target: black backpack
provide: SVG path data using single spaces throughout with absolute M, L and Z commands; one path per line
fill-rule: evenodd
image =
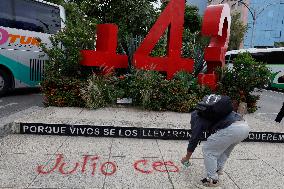
M 208 95 L 203 98 L 202 101 L 197 104 L 196 109 L 198 113 L 198 115 L 208 120 L 216 122 L 220 120 L 225 117 L 233 111 L 233 106 L 230 97 L 226 96 L 211 94 L 212 95 Z

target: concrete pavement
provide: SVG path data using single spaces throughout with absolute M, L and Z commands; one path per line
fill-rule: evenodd
M 5 131 L 11 133 L 0 139 L 0 188 L 138 188 L 165 188 L 188 189 L 203 188 L 197 184 L 204 175 L 203 159 L 200 144 L 194 153 L 192 161 L 193 165 L 188 168 L 183 167 L 180 163 L 181 158 L 186 152 L 187 140 L 171 140 L 124 138 L 110 137 L 112 130 L 108 130 L 108 137 L 57 136 L 12 134 L 20 132 L 20 123 L 44 123 L 78 125 L 89 125 L 112 126 L 119 128 L 125 127 L 133 131 L 137 128 L 184 129 L 189 129 L 190 114 L 182 114 L 170 112 L 150 112 L 128 108 L 109 108 L 97 110 L 89 110 L 77 108 L 42 108 L 34 107 L 21 114 L 9 118 L 14 124 L 5 124 Z M 244 142 L 237 146 L 227 164 L 224 175 L 221 176 L 222 186 L 218 188 L 236 189 L 259 188 L 279 189 L 284 187 L 284 152 L 283 143 L 251 142 Z M 283 133 L 284 123 L 276 124 L 268 120 L 259 119 L 259 115 L 250 114 L 245 117 L 253 131 Z M 259 136 L 269 141 L 269 134 Z M 278 142 L 283 141 L 280 134 Z

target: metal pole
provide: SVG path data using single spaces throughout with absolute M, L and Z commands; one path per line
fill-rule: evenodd
M 253 19 L 253 23 L 252 30 L 251 43 L 250 45 L 252 49 L 254 47 L 253 42 L 254 44 L 254 32 L 256 20 L 254 16 Z

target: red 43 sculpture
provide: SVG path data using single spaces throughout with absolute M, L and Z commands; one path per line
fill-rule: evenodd
M 140 69 L 162 71 L 167 73 L 167 79 L 173 78 L 174 74 L 180 71 L 184 71 L 192 73 L 194 68 L 194 60 L 192 59 L 182 57 L 182 39 L 184 19 L 185 1 L 183 0 L 171 0 L 156 22 L 153 26 L 144 40 L 134 54 L 133 58 L 135 68 Z M 209 45 L 205 50 L 204 58 L 207 63 L 207 74 L 198 74 L 198 80 L 200 84 L 209 86 L 213 91 L 216 87 L 217 81 L 217 77 L 214 73 L 214 69 L 218 66 L 223 67 L 225 63 L 225 55 L 228 45 L 231 19 L 230 14 L 230 7 L 226 4 L 221 4 L 219 5 L 208 6 L 205 12 L 203 20 L 201 33 L 205 36 L 211 37 Z M 127 55 L 122 55 L 116 54 L 117 42 L 118 26 L 114 24 L 101 24 L 97 26 L 97 33 L 96 50 L 81 50 L 82 58 L 81 64 L 85 66 L 93 66 L 104 67 L 109 72 L 117 68 L 127 68 L 128 64 L 128 59 Z M 152 57 L 149 55 L 167 28 L 169 28 L 168 43 L 167 57 Z

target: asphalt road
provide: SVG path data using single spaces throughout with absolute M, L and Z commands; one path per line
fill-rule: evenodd
M 9 93 L 5 97 L 0 97 L 0 118 L 3 118 L 10 115 L 20 111 L 24 110 L 33 106 L 38 106 L 42 107 L 44 106 L 42 102 L 43 98 L 42 93 L 41 95 L 39 89 L 19 89 Z
M 263 90 L 261 93 L 259 92 L 256 93 L 260 95 L 260 99 L 258 102 L 258 109 L 255 113 L 258 117 L 262 117 L 267 119 L 274 120 L 276 117 L 281 108 L 284 101 L 284 93 L 282 92 L 273 91 L 267 90 L 269 91 Z

